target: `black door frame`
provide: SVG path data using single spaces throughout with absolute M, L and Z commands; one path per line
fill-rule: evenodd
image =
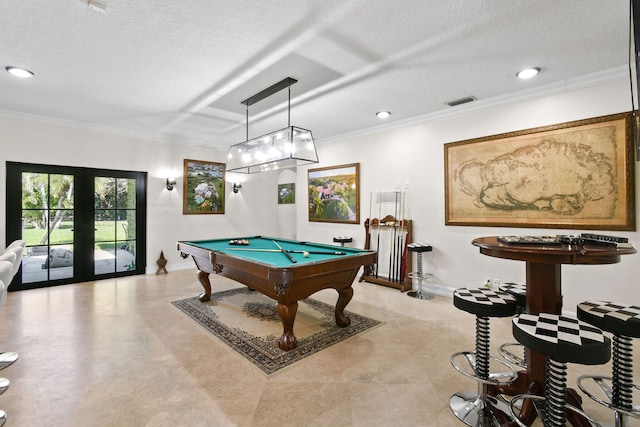
M 145 274 L 146 262 L 146 202 L 147 172 L 129 171 L 15 162 L 6 161 L 6 245 L 22 237 L 22 172 L 74 175 L 74 273 L 72 278 L 59 279 L 23 284 L 21 270 L 15 276 L 8 289 L 9 291 L 30 289 L 141 274 Z M 94 240 L 93 225 L 95 208 L 94 197 L 94 177 L 112 177 L 136 179 L 136 265 L 134 270 L 95 275 L 93 259 L 94 251 Z M 84 250 L 75 250 L 76 246 Z

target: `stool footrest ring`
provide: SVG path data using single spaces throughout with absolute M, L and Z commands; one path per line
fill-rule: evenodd
M 640 418 L 640 405 L 633 405 L 631 409 L 618 407 L 612 403 L 613 390 L 612 381 L 612 377 L 593 375 L 583 375 L 578 378 L 577 383 L 580 390 L 590 398 L 596 402 L 615 411 L 635 418 Z M 600 390 L 606 398 L 606 400 L 597 396 L 587 389 L 582 383 L 587 380 L 592 380 L 593 382 Z M 640 390 L 640 386 L 636 384 L 632 384 L 631 387 L 637 390 Z
M 542 396 L 530 394 L 521 394 L 513 397 L 509 404 L 511 414 L 515 420 L 516 423 L 521 427 L 528 427 L 526 424 L 522 423 L 515 412 L 515 408 L 521 406 L 521 402 L 525 399 L 531 399 L 533 402 L 539 417 L 545 426 L 545 421 L 544 408 L 546 399 Z M 574 412 L 582 416 L 594 426 L 597 427 L 603 427 L 597 421 L 580 409 L 566 403 L 565 410 Z
M 524 357 L 524 352 L 526 349 L 522 344 L 515 342 L 517 343 L 508 343 L 502 344 L 499 348 L 499 353 L 503 358 L 509 362 L 517 365 L 523 368 L 527 368 L 527 363 Z M 508 349 L 510 347 L 518 347 L 523 353 L 522 357 L 517 355 Z
M 507 372 L 493 373 L 489 373 L 488 378 L 482 378 L 476 374 L 475 352 L 465 351 L 467 352 L 458 352 L 453 354 L 450 359 L 452 366 L 460 373 L 479 382 L 490 385 L 498 386 L 503 385 L 508 385 L 515 381 L 518 377 L 518 373 L 510 365 L 498 358 L 491 356 L 488 358 L 507 368 Z M 461 368 L 459 364 L 455 360 L 459 358 L 464 358 L 473 373 L 467 371 Z

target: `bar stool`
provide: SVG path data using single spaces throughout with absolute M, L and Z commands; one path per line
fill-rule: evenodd
M 592 375 L 584 375 L 578 378 L 578 386 L 584 393 L 597 402 L 615 411 L 615 427 L 628 427 L 629 417 L 640 418 L 640 407 L 633 405 L 633 389 L 639 389 L 640 387 L 633 383 L 632 358 L 633 349 L 632 338 L 640 337 L 640 306 L 618 304 L 605 301 L 587 301 L 578 304 L 577 311 L 578 318 L 605 331 L 613 334 L 613 344 L 612 377 L 607 377 Z M 585 380 L 592 380 L 600 389 L 606 398 L 602 399 L 590 392 L 582 385 Z
M 476 316 L 476 343 L 474 352 L 459 352 L 452 355 L 450 359 L 452 365 L 459 373 L 478 381 L 478 392 L 457 392 L 450 398 L 450 408 L 459 419 L 470 426 L 499 426 L 510 420 L 509 415 L 509 406 L 501 400 L 487 394 L 487 386 L 500 386 L 510 384 L 517 379 L 518 375 L 512 367 L 503 361 L 490 355 L 490 338 L 489 317 L 509 317 L 515 315 L 517 307 L 515 297 L 499 290 L 462 288 L 454 291 L 453 296 L 455 307 L 468 312 Z M 500 373 L 490 373 L 490 360 L 492 360 L 505 367 L 508 371 Z M 462 365 L 463 360 L 468 363 Z M 467 366 L 467 370 L 460 367 Z
M 533 400 L 544 427 L 564 427 L 566 423 L 565 411 L 570 410 L 583 417 L 594 425 L 600 425 L 581 410 L 566 403 L 566 363 L 573 363 L 589 365 L 603 364 L 609 361 L 611 354 L 611 340 L 599 329 L 577 319 L 555 314 L 544 313 L 536 314 L 528 314 L 524 313 L 512 320 L 514 338 L 525 346 L 547 357 L 545 379 L 545 396 L 526 394 L 517 395 L 510 402 L 511 412 L 515 417 L 515 408 L 525 399 Z M 526 426 L 517 417 L 515 422 L 520 426 Z
M 0 299 L 0 306 L 4 303 L 4 299 L 6 296 L 7 289 L 13 278 L 17 273 L 20 267 L 23 254 L 26 242 L 23 240 L 16 240 L 10 244 L 0 256 L 0 261 L 7 261 L 12 264 L 11 275 L 6 277 L 0 278 L 5 284 L 5 288 Z M 13 352 L 0 352 L 0 370 L 6 368 L 15 362 L 19 357 L 17 353 Z
M 432 276 L 429 274 L 424 274 L 422 265 L 422 256 L 424 252 L 432 251 L 432 246 L 421 243 L 411 243 L 407 245 L 408 251 L 417 253 L 417 272 L 409 272 L 408 277 L 413 280 L 414 278 L 418 280 L 418 290 L 407 292 L 408 296 L 418 299 L 425 300 L 434 298 L 435 296 L 422 290 L 423 281 Z
M 509 362 L 523 368 L 527 368 L 527 353 L 526 349 L 522 344 L 515 342 L 509 342 L 501 345 L 498 350 L 500 355 Z M 517 305 L 517 309 L 516 313 L 519 314 L 526 312 L 526 285 L 519 284 L 511 282 L 507 282 L 499 286 L 499 290 L 507 293 L 511 295 L 516 299 Z M 517 348 L 522 355 L 521 357 L 511 350 L 514 349 Z
M 333 242 L 340 243 L 343 248 L 345 245 L 345 243 L 350 243 L 354 240 L 353 239 L 352 237 L 344 236 L 333 237 Z

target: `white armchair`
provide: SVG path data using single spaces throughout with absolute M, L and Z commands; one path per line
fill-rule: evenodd
M 0 288 L 0 304 L 4 301 L 6 294 L 7 290 L 5 284 L 10 282 L 13 276 L 12 272 L 14 263 L 4 260 L 6 261 L 0 261 L 0 282 L 2 285 Z M 9 380 L 5 378 L 0 378 L 0 394 L 7 390 L 10 384 Z M 0 353 L 0 358 L 2 355 Z M 16 356 L 17 359 L 17 353 Z
M 9 254 L 13 257 L 0 257 L 0 280 L 3 284 L 0 290 L 0 308 L 4 302 L 6 296 L 7 290 L 7 285 L 5 283 L 9 284 L 13 276 L 12 270 L 15 263 L 15 254 Z
M 19 270 L 26 242 L 23 240 L 16 240 L 10 244 L 0 256 L 0 262 L 4 261 L 10 263 L 10 269 L 8 273 L 0 273 L 0 279 L 4 284 L 0 292 L 0 309 L 4 303 L 7 293 L 7 289 L 15 275 Z M 13 352 L 0 352 L 0 370 L 9 366 L 15 362 L 19 357 L 17 353 Z
M 5 422 L 7 418 L 7 415 L 5 411 L 1 410 L 0 411 L 0 426 L 4 425 Z M 6 294 L 6 289 L 5 285 L 1 279 L 0 281 L 0 288 L 3 295 L 3 301 L 4 299 L 4 294 Z M 0 378 L 0 381 L 4 382 L 5 380 L 8 384 L 8 380 Z
M 0 257 L 6 254 L 14 253 L 16 256 L 12 272 L 13 275 L 17 274 L 21 263 L 22 256 L 26 246 L 26 241 L 22 240 L 15 240 L 8 246 Z M 5 282 L 5 285 L 8 286 L 10 282 Z

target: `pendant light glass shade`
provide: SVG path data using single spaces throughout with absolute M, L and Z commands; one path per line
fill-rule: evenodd
M 290 126 L 250 140 L 231 146 L 227 157 L 226 170 L 231 172 L 250 173 L 262 172 L 312 163 L 317 163 L 318 159 L 311 131 L 294 126 Z
M 282 89 L 288 88 L 290 94 L 290 85 L 298 81 L 289 77 L 242 102 L 247 108 L 247 140 L 230 147 L 226 164 L 226 171 L 230 172 L 247 173 L 263 172 L 278 169 L 298 166 L 311 163 L 318 163 L 317 153 L 311 131 L 290 125 L 290 120 L 287 127 L 252 139 L 248 139 L 248 107 Z M 290 95 L 289 93 L 288 115 L 290 118 Z

